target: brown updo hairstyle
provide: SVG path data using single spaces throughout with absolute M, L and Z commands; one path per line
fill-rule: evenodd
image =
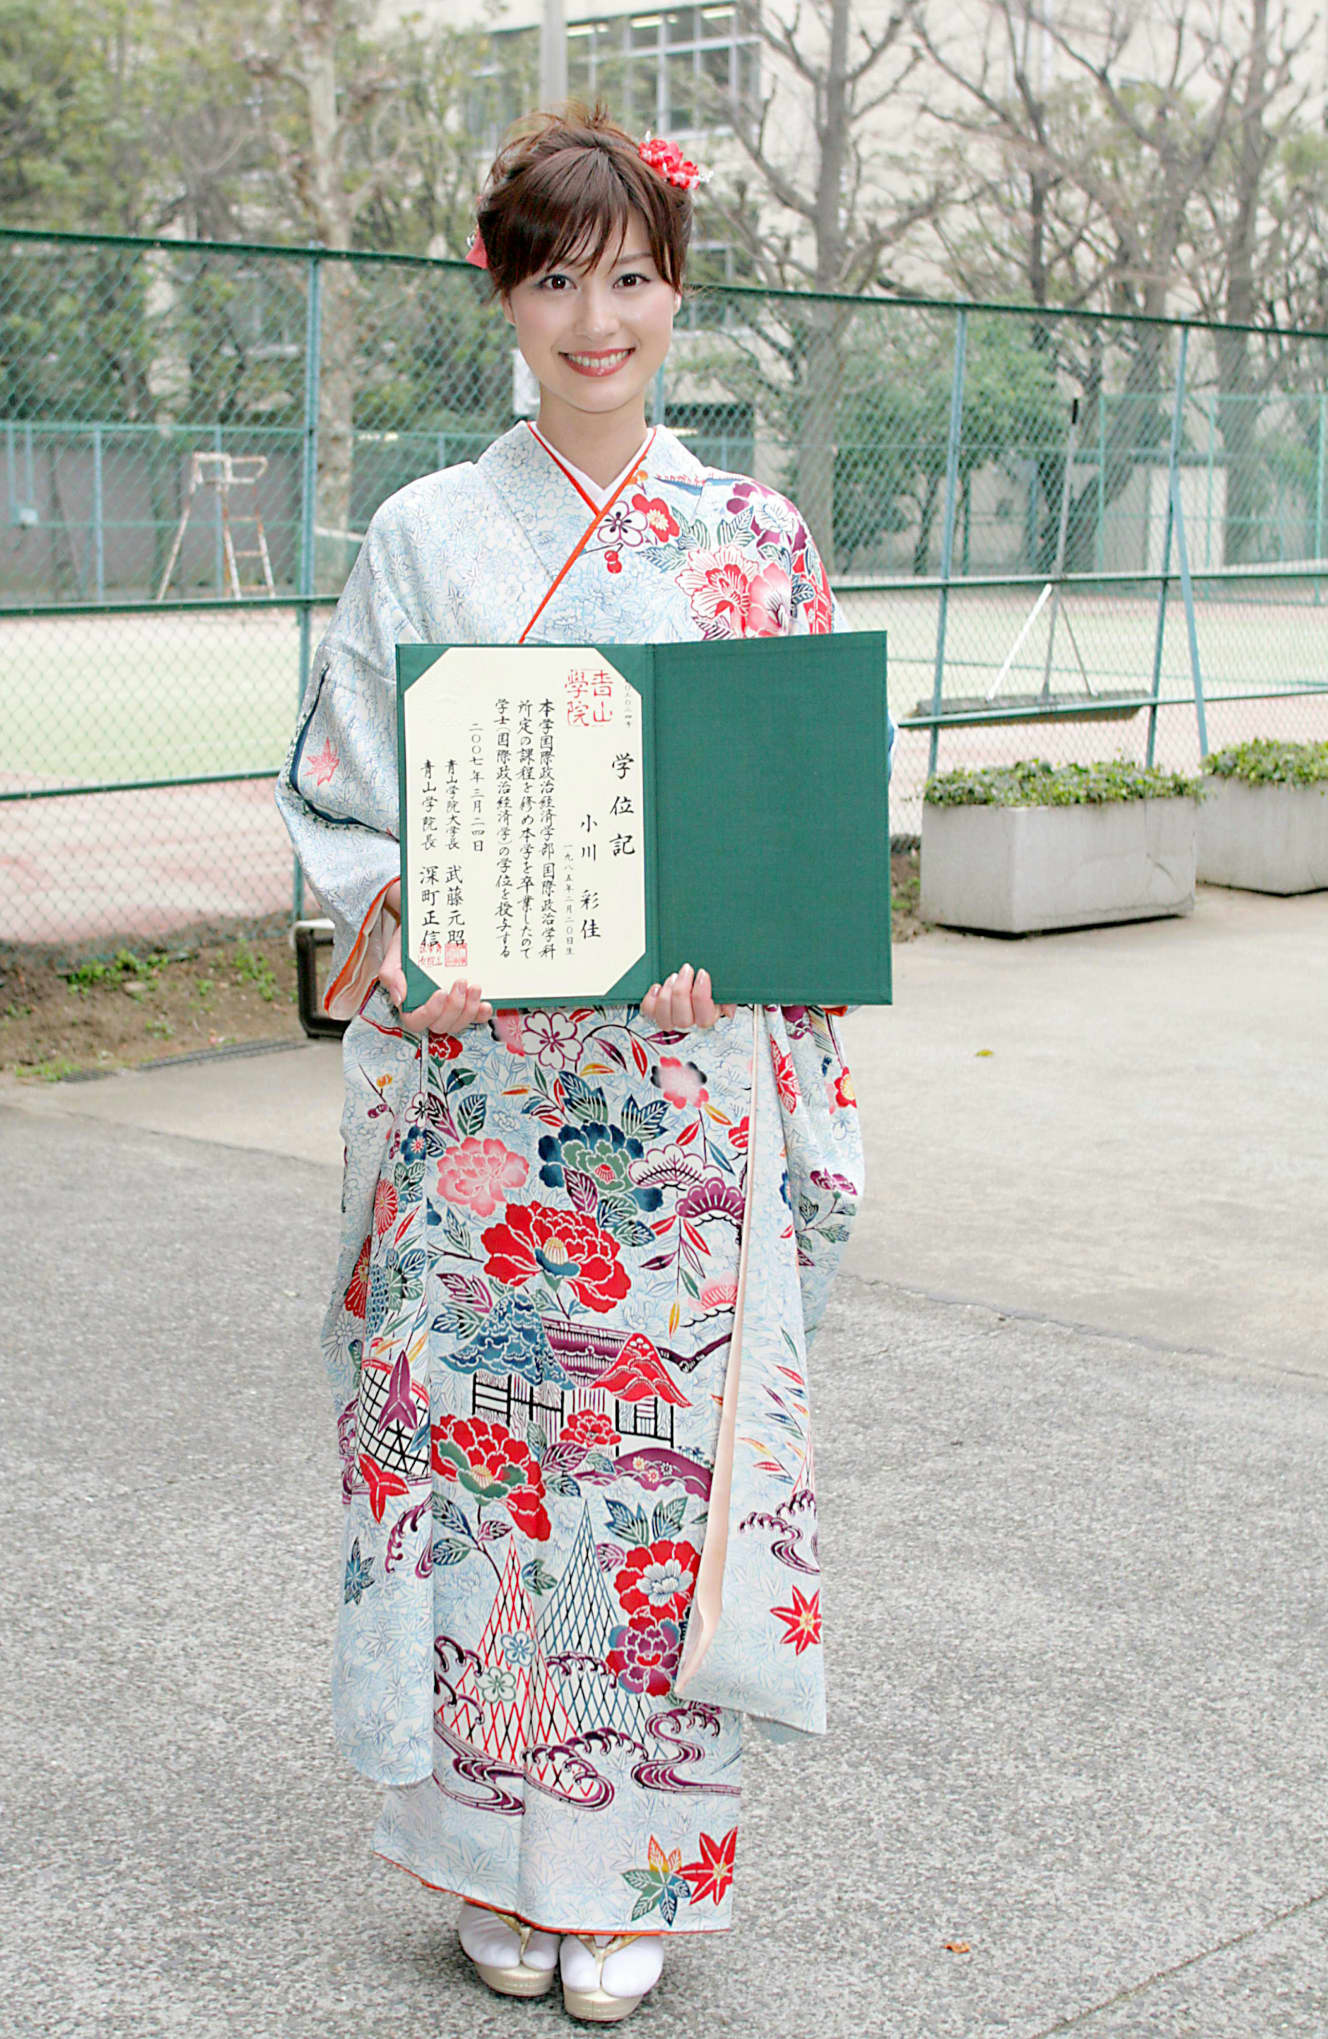
M 681 291 L 692 218 L 692 196 L 642 161 L 636 141 L 611 120 L 604 106 L 570 101 L 556 111 L 535 113 L 514 124 L 493 164 L 478 211 L 479 232 L 494 290 L 504 296 L 527 278 L 572 259 L 594 266 L 609 247 L 619 245 L 634 213 L 644 223 L 652 259 L 663 279 Z

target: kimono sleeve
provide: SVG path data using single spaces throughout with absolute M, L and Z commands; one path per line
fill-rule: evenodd
M 334 947 L 326 1009 L 337 1018 L 353 1017 L 376 978 L 390 931 L 385 925 L 385 894 L 401 873 L 398 821 L 395 645 L 420 637 L 391 588 L 389 544 L 378 513 L 349 576 L 328 632 L 315 656 L 293 743 L 276 788 L 276 801 L 304 870 L 335 927 Z

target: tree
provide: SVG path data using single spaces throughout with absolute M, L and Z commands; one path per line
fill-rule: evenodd
M 281 36 L 247 57 L 248 72 L 268 89 L 277 203 L 314 241 L 340 255 L 364 243 L 371 222 L 381 233 L 396 228 L 412 241 L 420 214 L 431 223 L 430 242 L 456 237 L 462 212 L 460 168 L 467 150 L 454 113 L 468 64 L 473 65 L 476 36 L 447 29 L 425 40 L 408 24 L 383 41 L 373 41 L 367 0 L 287 0 Z M 339 585 L 354 542 L 350 527 L 357 326 L 366 291 L 352 264 L 335 260 L 322 264 L 317 509 L 319 530 L 316 576 L 319 585 Z M 397 193 L 404 187 L 414 195 L 404 206 Z
M 927 573 L 946 472 L 953 372 L 953 328 L 915 323 L 883 332 L 880 345 L 853 353 L 847 363 L 838 420 L 834 509 L 837 553 L 843 566 L 882 533 L 913 530 L 911 569 L 916 576 Z M 972 318 L 966 354 L 957 475 L 961 572 L 968 570 L 973 480 L 982 469 L 1012 464 L 1019 469 L 1031 447 L 1060 446 L 1064 436 L 1064 410 L 1047 356 L 1012 319 Z
M 1279 286 L 1285 289 L 1285 246 L 1278 233 L 1279 174 L 1302 131 L 1308 87 L 1296 82 L 1308 32 L 1297 35 L 1280 0 L 1249 0 L 1235 48 L 1213 48 L 1211 62 L 1232 72 L 1231 122 L 1223 137 L 1213 176 L 1201 193 L 1200 228 L 1192 243 L 1186 276 L 1201 310 L 1228 327 L 1216 336 L 1217 420 L 1225 457 L 1224 558 L 1227 564 L 1259 557 L 1259 516 L 1273 478 L 1258 441 L 1263 402 L 1284 366 L 1283 349 L 1244 330 L 1272 312 Z M 1317 251 L 1320 274 L 1327 249 L 1321 242 Z
M 732 236 L 756 281 L 826 294 L 820 302 L 770 306 L 761 321 L 765 345 L 780 363 L 785 381 L 785 407 L 796 445 L 795 486 L 800 507 L 831 565 L 834 557 L 834 488 L 836 425 L 854 297 L 885 284 L 884 261 L 941 202 L 942 191 L 927 175 L 902 175 L 874 117 L 902 92 L 920 57 L 906 34 L 919 0 L 895 0 L 872 27 L 850 0 L 796 0 L 762 10 L 758 28 L 776 77 L 759 105 L 712 103 L 711 118 L 731 124 L 748 170 L 719 177 L 706 193 L 705 224 Z M 782 222 L 771 228 L 771 203 Z
M 1043 12 L 1027 0 L 991 0 L 984 34 L 942 37 L 922 22 L 917 31 L 928 56 L 960 97 L 932 105 L 933 117 L 952 138 L 952 158 L 971 165 L 959 232 L 949 220 L 938 223 L 938 235 L 967 290 L 1024 296 L 1036 305 L 1111 309 L 1153 319 L 1186 309 L 1224 320 L 1252 321 L 1269 301 L 1263 278 L 1269 184 L 1300 112 L 1294 80 L 1299 49 L 1282 0 L 1175 0 L 1162 20 L 1136 0 L 1110 0 L 1091 21 Z M 1129 331 L 1124 382 L 1102 433 L 1096 407 L 1106 399 L 1101 334 L 1077 347 L 1072 326 L 1061 324 L 1044 337 L 1080 385 L 1106 453 L 1101 494 L 1110 502 L 1130 480 L 1139 453 L 1161 444 L 1166 430 L 1164 331 L 1144 324 Z M 1242 557 L 1253 538 L 1258 469 L 1253 453 L 1259 394 L 1247 339 L 1230 333 L 1216 347 L 1219 417 L 1227 458 L 1226 557 Z M 1070 562 L 1084 564 L 1096 511 L 1097 487 L 1074 500 L 1069 533 Z
M 152 235 L 179 225 L 189 236 L 233 236 L 244 178 L 262 148 L 257 121 L 238 53 L 237 34 L 260 17 L 259 0 L 200 0 L 5 0 L 0 7 L 0 219 L 11 225 Z

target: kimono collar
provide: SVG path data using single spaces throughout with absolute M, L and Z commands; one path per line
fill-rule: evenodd
M 476 474 L 497 497 L 546 572 L 550 584 L 563 574 L 571 556 L 598 522 L 602 511 L 587 504 L 524 420 L 487 447 L 476 464 Z M 673 479 L 697 487 L 708 472 L 674 435 L 663 426 L 656 428 L 641 460 L 645 479 L 654 488 Z
M 607 485 L 601 484 L 554 447 L 533 422 L 527 420 L 527 427 L 539 441 L 550 458 L 582 496 L 589 511 L 602 511 L 634 469 L 647 460 L 654 434 L 650 430 L 631 459 Z

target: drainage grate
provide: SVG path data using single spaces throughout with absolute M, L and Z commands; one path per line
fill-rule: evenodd
M 269 1054 L 306 1048 L 307 1042 L 302 1038 L 282 1038 L 230 1044 L 173 1056 L 157 1058 L 136 1065 L 137 1070 L 154 1070 L 199 1063 Z

